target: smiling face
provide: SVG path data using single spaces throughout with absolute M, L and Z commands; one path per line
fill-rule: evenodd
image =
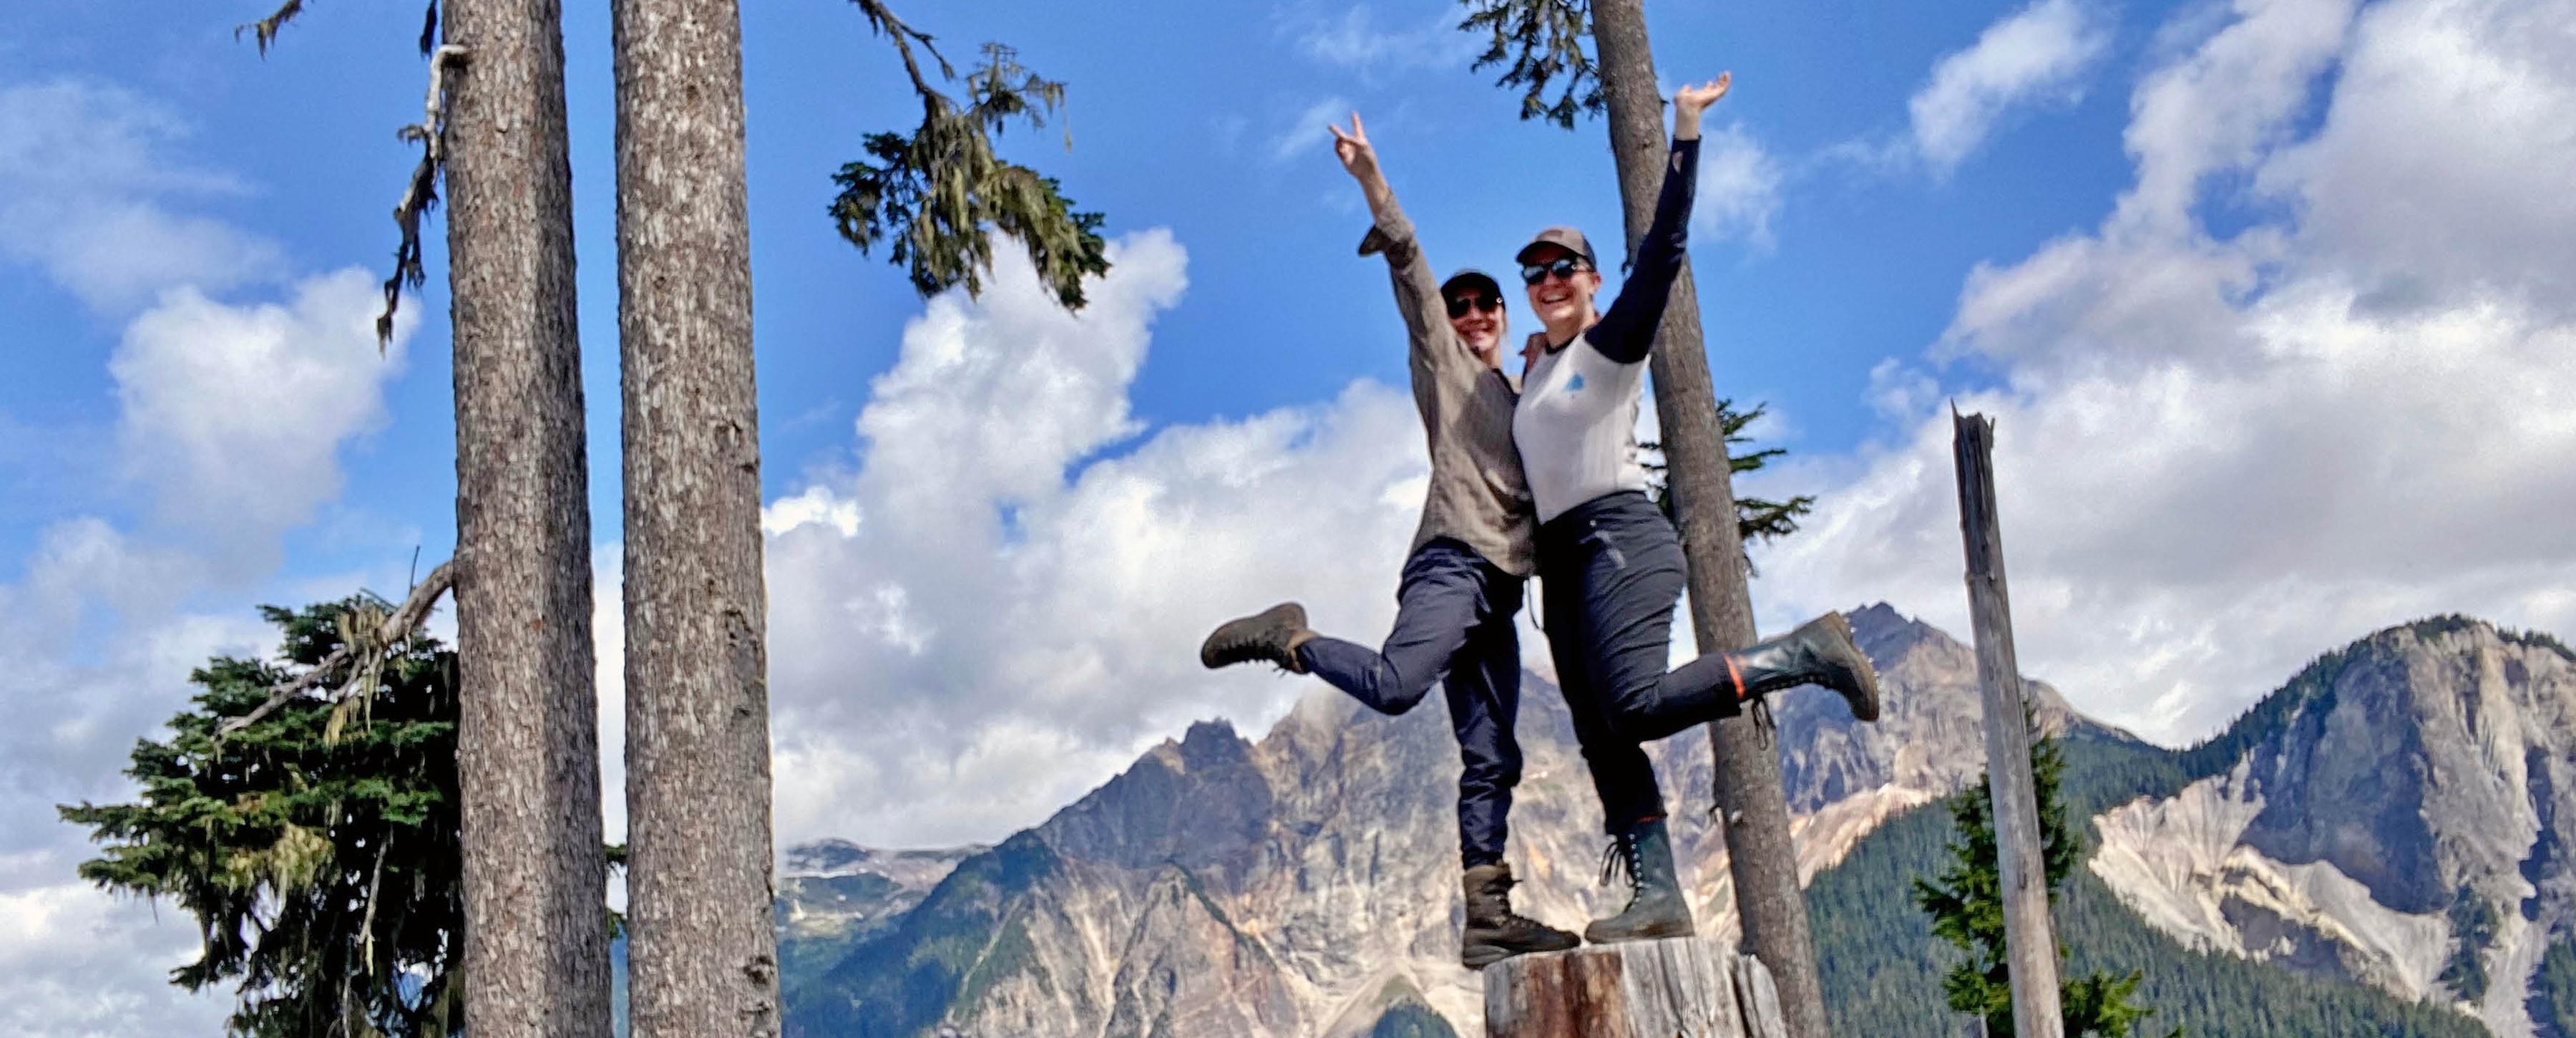
M 1601 275 L 1574 251 L 1554 244 L 1542 243 L 1526 251 L 1521 257 L 1528 300 L 1533 311 L 1553 334 L 1569 328 L 1578 330 L 1592 312 L 1592 300 L 1601 283 Z M 1537 281 L 1528 281 L 1529 270 L 1534 267 L 1546 268 Z
M 1445 294 L 1450 326 L 1469 350 L 1491 365 L 1496 363 L 1497 350 L 1508 322 L 1501 298 L 1481 284 L 1462 284 Z

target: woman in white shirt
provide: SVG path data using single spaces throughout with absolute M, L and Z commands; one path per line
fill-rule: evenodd
M 1673 525 L 1646 494 L 1634 433 L 1647 356 L 1684 257 L 1704 111 L 1727 92 L 1732 77 L 1677 90 L 1672 148 L 1652 223 L 1637 248 L 1629 277 L 1605 313 L 1593 306 L 1601 278 L 1589 241 L 1570 227 L 1550 227 L 1517 255 L 1532 311 L 1543 321 L 1512 424 L 1541 525 L 1537 544 L 1544 620 L 1562 689 L 1579 726 L 1595 726 L 1632 745 L 1658 739 L 1740 712 L 1742 702 L 1806 683 L 1842 692 L 1856 717 L 1877 717 L 1876 677 L 1840 614 L 1827 614 L 1789 634 L 1735 653 L 1712 654 L 1668 673 L 1673 610 L 1687 578 L 1684 558 Z M 1649 817 L 1606 818 L 1613 839 L 1608 864 L 1626 870 L 1633 891 L 1625 910 L 1586 928 L 1593 943 L 1687 935 L 1695 930 L 1678 882 L 1660 806 Z M 1647 771 L 1644 792 L 1604 790 L 1604 802 L 1658 803 Z

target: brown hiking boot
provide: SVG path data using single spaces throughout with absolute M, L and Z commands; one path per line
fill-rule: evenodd
M 1296 602 L 1278 604 L 1260 613 L 1227 622 L 1213 631 L 1203 643 L 1200 654 L 1203 665 L 1210 669 L 1248 662 L 1270 662 L 1292 673 L 1305 673 L 1306 668 L 1297 658 L 1295 648 L 1316 636 L 1307 628 L 1305 611 Z
M 1516 914 L 1509 905 L 1508 891 L 1516 882 L 1507 864 L 1497 863 L 1466 869 L 1462 883 L 1465 891 L 1466 917 L 1461 938 L 1461 963 L 1468 969 L 1479 969 L 1506 958 L 1531 952 L 1558 951 L 1574 948 L 1581 943 L 1577 936 Z

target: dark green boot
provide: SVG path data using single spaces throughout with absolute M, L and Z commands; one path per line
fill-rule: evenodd
M 1507 864 L 1499 863 L 1467 868 L 1463 880 L 1466 910 L 1461 947 L 1461 963 L 1469 969 L 1479 969 L 1506 958 L 1523 953 L 1568 950 L 1582 943 L 1573 933 L 1558 930 L 1514 913 L 1508 901 L 1508 890 L 1516 883 Z
M 1203 643 L 1201 653 L 1202 664 L 1210 669 L 1246 662 L 1271 662 L 1293 673 L 1304 673 L 1306 668 L 1297 658 L 1295 648 L 1316 636 L 1306 625 L 1306 614 L 1299 604 L 1291 602 L 1277 605 L 1260 613 L 1230 621 L 1217 628 Z
M 1769 693 L 1804 684 L 1817 684 L 1842 694 L 1855 718 L 1864 722 L 1875 721 L 1879 714 L 1879 693 L 1874 667 L 1854 642 L 1848 622 L 1841 613 L 1824 614 L 1789 633 L 1729 655 L 1741 700 L 1749 702 Z
M 1688 936 L 1696 933 L 1691 913 L 1678 884 L 1675 862 L 1666 825 L 1661 818 L 1638 823 L 1615 835 L 1604 861 L 1604 881 L 1624 870 L 1633 890 L 1627 906 L 1617 915 L 1592 922 L 1583 934 L 1588 943 L 1602 943 Z

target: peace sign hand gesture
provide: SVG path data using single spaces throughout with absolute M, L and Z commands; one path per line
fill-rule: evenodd
M 1327 124 L 1334 137 L 1334 150 L 1337 157 L 1351 175 L 1365 182 L 1378 175 L 1377 160 L 1373 147 L 1367 138 L 1359 114 L 1353 111 L 1351 128 L 1346 132 L 1337 124 Z

